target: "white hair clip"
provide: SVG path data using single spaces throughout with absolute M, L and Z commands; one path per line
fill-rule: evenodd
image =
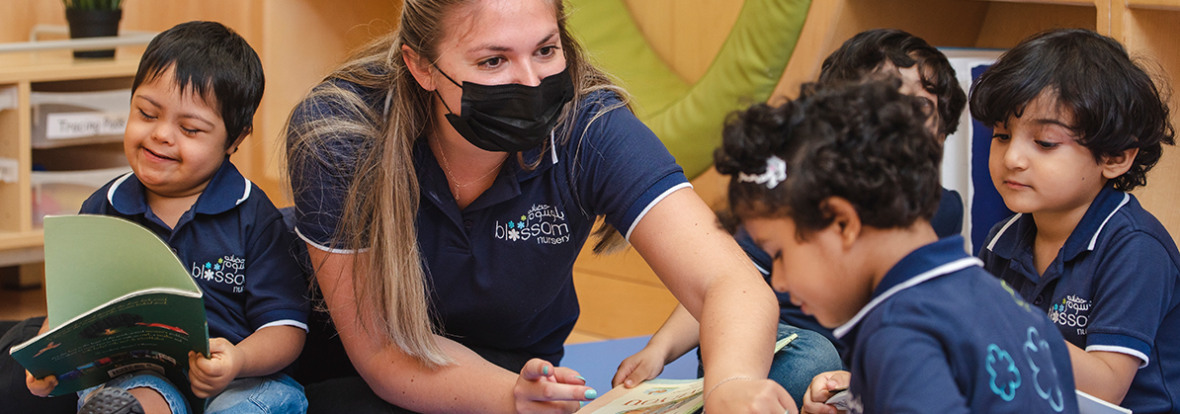
M 785 161 L 777 156 L 773 155 L 767 158 L 765 172 L 758 174 L 739 173 L 738 178 L 738 182 L 750 182 L 760 184 L 764 184 L 768 189 L 772 189 L 782 182 L 786 180 L 786 165 Z

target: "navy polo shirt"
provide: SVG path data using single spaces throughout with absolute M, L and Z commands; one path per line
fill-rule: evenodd
M 959 193 L 956 191 L 943 188 L 941 194 L 939 205 L 934 215 L 931 219 L 931 224 L 939 238 L 943 238 L 956 235 L 961 235 L 964 217 L 964 208 L 962 199 Z
M 415 226 L 427 276 L 432 310 L 445 335 L 467 346 L 517 352 L 558 362 L 566 339 L 580 313 L 572 277 L 572 267 L 599 215 L 627 237 L 648 210 L 673 191 L 690 186 L 682 171 L 660 141 L 612 93 L 598 92 L 584 98 L 568 143 L 555 138 L 551 151 L 531 150 L 522 154 L 525 162 L 541 161 L 534 170 L 523 168 L 511 156 L 488 189 L 462 211 L 455 203 L 443 172 L 424 138 L 416 140 L 412 157 L 420 188 L 420 201 Z M 324 142 L 318 159 L 292 168 L 298 235 L 314 247 L 333 252 L 339 215 L 356 167 L 352 160 L 369 147 L 359 137 L 342 134 Z M 318 117 L 347 116 L 341 105 L 316 96 L 297 107 L 291 121 L 298 126 Z M 383 95 L 335 79 L 335 85 L 358 92 L 379 114 Z M 565 126 L 556 131 L 555 137 L 563 136 Z
M 980 261 L 964 252 L 962 236 L 953 236 L 922 247 L 904 257 L 884 275 L 867 305 L 833 333 L 850 347 L 843 357 L 851 373 L 850 391 L 853 395 L 853 413 L 910 413 L 1076 413 L 1078 409 L 1068 351 L 1057 329 L 1038 311 L 1027 304 L 980 267 Z
M 1019 214 L 994 226 L 980 255 L 987 269 L 1007 283 L 1026 300 L 1048 315 L 1068 341 L 1085 350 L 1124 353 L 1143 361 L 1121 405 L 1136 412 L 1180 412 L 1177 402 L 1180 395 L 1180 255 L 1171 237 L 1159 221 L 1142 207 L 1134 196 L 1107 185 L 1097 196 L 1043 275 L 1037 275 L 1032 248 L 1037 229 L 1031 215 Z
M 307 290 L 306 278 L 291 249 L 296 246 L 292 233 L 284 224 L 280 213 L 261 190 L 242 176 L 227 157 L 192 207 L 182 215 L 174 228 L 170 228 L 149 209 L 145 196 L 145 189 L 133 173 L 126 174 L 105 185 L 89 197 L 81 207 L 81 213 L 109 215 L 131 220 L 151 230 L 172 248 L 202 291 L 210 336 L 224 338 L 236 344 L 262 327 L 288 325 L 307 330 L 308 301 L 303 297 Z

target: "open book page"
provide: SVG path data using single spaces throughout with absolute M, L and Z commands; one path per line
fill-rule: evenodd
M 702 410 L 704 405 L 703 390 L 703 379 L 676 380 L 659 378 L 646 381 L 631 389 L 620 386 L 614 388 L 580 409 L 577 413 L 602 414 L 665 414 L 694 413 Z M 776 342 L 774 352 L 779 352 L 792 341 L 797 338 L 798 334 L 792 334 Z
M 703 381 L 699 379 L 687 380 L 653 379 L 642 383 L 633 388 L 616 387 L 578 411 L 580 413 L 603 414 L 676 414 L 680 413 L 687 414 L 696 412 L 703 407 Z

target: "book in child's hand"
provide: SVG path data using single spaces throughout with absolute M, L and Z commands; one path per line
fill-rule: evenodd
M 150 231 L 135 223 L 115 217 L 94 215 L 46 217 L 44 221 L 45 269 L 47 308 L 47 332 L 11 348 L 10 355 L 38 379 L 54 374 L 59 382 L 50 395 L 63 395 L 98 385 L 126 373 L 148 370 L 162 374 L 187 395 L 191 393 L 187 376 L 189 350 L 208 356 L 208 332 L 201 291 L 171 248 Z M 189 404 L 199 411 L 203 404 Z

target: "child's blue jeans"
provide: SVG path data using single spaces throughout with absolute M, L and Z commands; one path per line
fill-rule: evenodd
M 206 401 L 205 413 L 210 414 L 269 413 L 275 412 L 288 413 L 304 413 L 307 409 L 307 402 L 302 385 L 281 372 L 267 377 L 240 378 L 233 381 L 222 392 Z M 190 411 L 182 393 L 169 381 L 163 377 L 150 372 L 141 371 L 115 378 L 102 385 L 88 389 L 79 392 L 79 409 L 84 402 L 87 395 L 101 387 L 116 387 L 126 389 L 146 387 L 160 393 L 168 403 L 174 414 L 189 414 Z
M 815 376 L 824 372 L 844 369 L 843 364 L 835 347 L 827 338 L 816 332 L 781 323 L 778 326 L 776 340 L 780 340 L 794 334 L 798 334 L 797 338 L 793 340 L 780 351 L 774 355 L 768 378 L 774 380 L 786 389 L 798 405 L 802 404 L 804 394 Z M 698 376 L 704 376 L 703 363 L 698 370 Z

